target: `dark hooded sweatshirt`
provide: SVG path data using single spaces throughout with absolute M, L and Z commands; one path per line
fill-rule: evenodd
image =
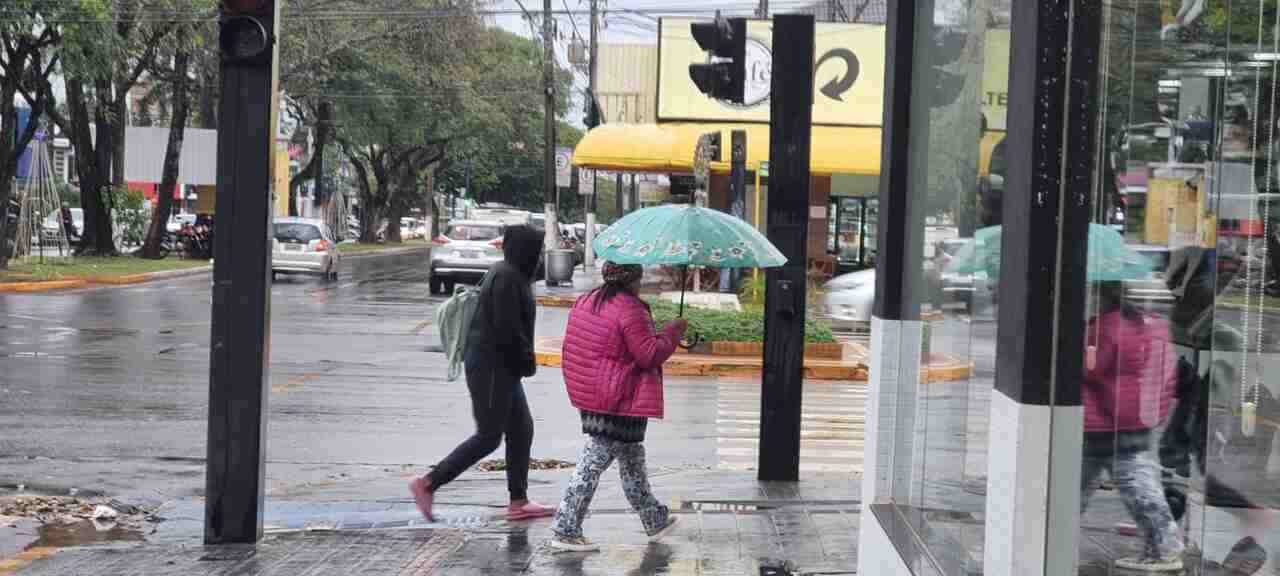
M 532 287 L 542 250 L 542 235 L 528 226 L 514 226 L 506 228 L 503 241 L 504 260 L 493 265 L 481 287 L 480 300 L 468 334 L 466 362 L 473 365 L 488 365 L 504 368 L 508 374 L 517 377 L 531 377 L 536 371 L 533 342 L 536 311 Z

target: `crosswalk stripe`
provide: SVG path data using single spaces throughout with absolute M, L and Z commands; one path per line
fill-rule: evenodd
M 800 470 L 807 473 L 861 473 L 864 447 L 863 436 L 866 424 L 865 408 L 868 396 L 865 386 L 828 387 L 813 393 L 806 388 L 801 415 Z M 758 387 L 736 382 L 731 385 L 722 384 L 718 390 L 716 427 L 718 464 L 720 468 L 734 470 L 755 470 L 759 456 L 760 416 L 760 391 Z

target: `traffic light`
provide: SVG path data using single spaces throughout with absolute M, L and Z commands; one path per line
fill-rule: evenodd
M 223 0 L 220 19 L 219 40 L 220 51 L 224 62 L 230 64 L 270 66 L 275 42 L 275 0 Z
M 702 50 L 710 53 L 707 63 L 693 64 L 689 66 L 690 77 L 701 92 L 713 98 L 739 104 L 743 104 L 746 73 L 746 19 L 740 18 L 727 19 L 717 16 L 713 22 L 696 22 L 691 24 L 691 34 Z

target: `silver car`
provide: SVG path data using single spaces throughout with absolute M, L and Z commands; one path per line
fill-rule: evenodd
M 456 221 L 449 224 L 443 233 L 434 240 L 429 271 L 429 285 L 432 294 L 452 293 L 455 285 L 459 283 L 479 283 L 492 264 L 503 259 L 502 240 L 506 225 L 500 222 L 478 221 Z
M 875 299 L 875 269 L 867 269 L 837 276 L 824 285 L 827 292 L 823 298 L 826 317 L 834 330 L 847 331 L 860 329 L 871 320 Z
M 279 274 L 300 274 L 319 275 L 328 280 L 337 280 L 341 257 L 337 249 L 337 241 L 326 223 L 319 219 L 288 218 L 277 218 L 274 222 L 272 271 L 273 277 Z

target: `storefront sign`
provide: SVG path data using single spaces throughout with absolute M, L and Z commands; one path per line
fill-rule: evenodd
M 706 61 L 707 56 L 691 37 L 689 18 L 664 18 L 660 20 L 659 68 L 657 113 L 659 122 L 684 121 L 769 122 L 772 53 L 770 20 L 748 21 L 747 74 L 744 105 L 736 105 L 715 100 L 700 92 L 689 77 L 688 65 Z M 818 22 L 815 31 L 815 97 L 812 123 L 819 125 L 852 126 L 877 126 L 881 125 L 885 69 L 885 27 L 880 25 Z M 982 105 L 989 130 L 1004 130 L 1007 101 L 1009 30 L 990 30 L 987 36 Z

